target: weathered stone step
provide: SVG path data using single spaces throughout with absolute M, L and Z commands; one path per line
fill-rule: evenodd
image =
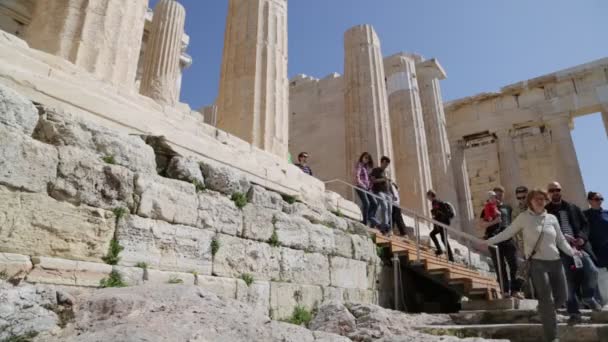
M 478 311 L 465 311 L 450 315 L 454 324 L 463 325 L 476 325 L 499 324 L 503 324 L 507 323 L 511 324 L 540 323 L 540 319 L 536 310 L 496 310 L 488 311 L 480 310 Z M 582 324 L 598 323 L 608 323 L 608 312 L 596 313 L 587 312 L 582 312 Z M 560 312 L 557 317 L 559 323 L 567 323 L 569 316 L 564 312 Z
M 466 301 L 462 303 L 462 310 L 469 311 L 492 310 L 535 310 L 538 304 L 538 300 L 527 300 L 529 299 L 522 300 L 511 298 L 505 298 L 507 299 L 490 300 L 492 301 L 482 300 L 474 300 Z
M 474 337 L 493 339 L 507 339 L 513 342 L 536 342 L 544 340 L 542 326 L 539 324 L 498 324 L 494 325 L 467 325 L 435 326 L 417 327 L 416 329 L 422 332 L 434 335 L 447 335 L 456 336 L 461 338 Z M 563 323 L 559 325 L 559 332 L 560 342 L 608 342 L 608 324 L 600 324 L 578 325 L 571 326 Z

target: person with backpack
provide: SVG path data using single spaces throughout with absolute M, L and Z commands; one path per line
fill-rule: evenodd
M 427 190 L 427 199 L 432 203 L 431 214 L 434 220 L 449 226 L 455 215 L 453 207 L 449 202 L 442 201 L 438 199 L 436 193 L 432 190 Z M 437 234 L 440 234 L 443 243 L 447 251 L 449 261 L 454 261 L 454 259 L 445 228 L 439 225 L 435 224 L 431 233 L 430 236 L 436 248 L 435 254 L 438 256 L 444 254 L 437 238 Z

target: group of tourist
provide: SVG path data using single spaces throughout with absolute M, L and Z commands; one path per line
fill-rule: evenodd
M 548 185 L 547 190 L 537 189 L 529 191 L 527 187 L 521 185 L 515 189 L 517 204 L 514 208 L 504 202 L 505 188 L 498 186 L 488 193 L 488 198 L 480 216 L 480 228 L 484 230 L 484 238 L 488 244 L 498 248 L 490 248 L 490 254 L 496 270 L 500 270 L 499 280 L 505 297 L 524 298 L 533 294 L 539 301 L 538 309 L 547 341 L 558 341 L 556 310 L 566 305 L 570 325 L 581 322 L 581 303 L 595 312 L 608 303 L 608 210 L 602 209 L 603 197 L 599 192 L 589 192 L 587 198 L 590 207 L 584 211 L 576 205 L 564 200 L 561 185 L 556 181 Z M 377 228 L 384 234 L 390 234 L 394 224 L 398 227 L 400 234 L 405 235 L 406 229 L 399 205 L 398 185 L 386 174 L 391 161 L 386 155 L 381 158 L 379 166 L 375 167 L 371 153 L 363 152 L 357 161 L 354 170 L 354 183 L 360 202 L 364 224 Z M 434 220 L 448 226 L 455 215 L 453 206 L 448 202 L 440 200 L 434 190 L 429 190 L 426 197 L 431 203 L 431 214 Z M 437 256 L 444 253 L 436 235 L 440 235 L 450 261 L 454 260 L 445 229 L 442 225 L 434 225 L 430 236 L 436 248 Z M 313 171 L 307 165 L 308 154 L 303 152 L 298 155 L 298 167 L 311 176 Z
M 608 211 L 602 208 L 603 196 L 596 192 L 589 192 L 587 198 L 590 208 L 584 211 L 576 205 L 564 200 L 561 185 L 557 182 L 551 182 L 545 190 L 537 189 L 530 191 L 523 185 L 515 189 L 518 204 L 514 210 L 503 201 L 504 188 L 496 187 L 489 195 L 488 204 L 482 213 L 481 228 L 485 229 L 485 236 L 488 244 L 497 244 L 500 256 L 500 260 L 492 248 L 491 253 L 496 269 L 501 268 L 502 287 L 506 296 L 525 298 L 520 289 L 529 280 L 518 276 L 518 267 L 528 268 L 533 292 L 539 303 L 538 308 L 547 341 L 557 341 L 557 321 L 556 310 L 565 304 L 569 317 L 569 324 L 575 324 L 581 322 L 580 302 L 591 310 L 599 311 L 608 301 Z M 518 249 L 525 262 L 518 265 Z M 490 209 L 493 202 L 497 211 Z M 491 218 L 483 219 L 493 213 Z

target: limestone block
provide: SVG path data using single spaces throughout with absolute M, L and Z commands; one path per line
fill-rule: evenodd
M 343 303 L 344 301 L 344 293 L 345 289 L 344 288 L 332 287 L 322 287 L 323 293 L 323 302 L 336 302 Z
M 303 251 L 286 248 L 281 248 L 281 280 L 283 281 L 301 284 L 321 285 L 326 286 L 330 284 L 329 262 L 328 257 L 324 255 L 316 253 L 306 253 Z
M 288 283 L 283 283 L 271 282 L 270 287 L 270 302 L 271 318 L 276 319 L 283 319 L 291 317 L 292 314 L 295 307 L 299 305 L 304 307 L 309 310 L 312 310 L 318 307 L 323 301 L 323 292 L 320 286 L 303 285 Z
M 353 341 L 348 338 L 343 336 L 331 333 L 329 333 L 321 331 L 313 331 L 313 335 L 315 339 L 315 342 L 348 342 Z
M 316 342 L 312 332 L 304 327 L 284 322 L 276 321 L 271 321 L 270 323 L 271 341 L 298 342 Z
M 193 226 L 197 224 L 198 214 L 197 210 L 198 204 L 194 185 L 181 181 L 163 178 L 159 176 L 137 174 L 135 177 L 135 194 L 139 196 L 139 201 L 137 214 L 147 218 L 162 220 L 173 223 L 184 224 Z
M 12 131 L 4 126 L 0 126 L 0 184 L 33 192 L 46 192 L 48 183 L 55 180 L 56 176 L 58 159 L 56 149 L 52 147 L 34 140 L 27 136 L 15 131 Z
M 236 283 L 237 284 L 236 291 L 236 299 L 243 302 L 250 304 L 256 311 L 265 315 L 268 315 L 270 307 L 270 282 L 264 281 L 255 281 L 248 286 L 243 280 L 237 278 Z
M 252 185 L 247 194 L 248 202 L 267 209 L 278 210 L 278 211 L 282 210 L 284 202 L 280 194 L 275 192 L 269 191 L 262 187 L 257 185 Z
M 367 281 L 367 270 L 365 262 L 339 257 L 330 257 L 330 263 L 331 285 L 336 287 L 351 288 L 366 289 L 368 284 Z
M 335 250 L 335 242 L 334 237 L 333 230 L 322 225 L 312 225 L 310 231 L 310 244 L 309 249 L 313 251 L 319 252 L 325 254 L 333 254 Z
M 283 211 L 287 214 L 300 216 L 306 219 L 312 223 L 323 223 L 322 216 L 323 211 L 320 209 L 310 207 L 303 203 L 298 202 L 291 204 L 284 202 Z
M 0 124 L 18 132 L 31 136 L 36 126 L 39 119 L 38 111 L 31 101 L 6 86 L 0 85 Z
M 0 252 L 5 252 L 29 255 L 41 255 L 89 261 L 101 261 L 101 257 L 105 255 L 114 232 L 114 217 L 112 213 L 85 206 L 76 207 L 68 203 L 58 202 L 44 194 L 17 193 L 11 192 L 0 186 Z
M 205 276 L 197 275 L 197 286 L 206 289 L 220 297 L 232 299 L 237 299 L 237 279 L 211 276 Z
M 191 273 L 171 272 L 148 269 L 148 279 L 145 284 L 172 284 L 181 285 L 179 284 L 188 285 L 194 285 L 195 276 Z
M 282 213 L 280 213 L 275 216 L 276 218 L 275 227 L 279 241 L 280 241 L 281 245 L 299 249 L 305 249 L 309 247 L 310 243 L 310 232 L 313 228 L 312 224 L 305 219 L 297 216 L 293 217 Z
M 167 168 L 167 175 L 168 177 L 192 183 L 196 182 L 202 186 L 204 186 L 205 182 L 198 162 L 192 158 L 188 158 L 176 156 L 171 159 Z
M 382 268 L 382 264 L 379 258 L 377 263 L 368 263 L 367 266 L 367 278 L 368 282 L 367 287 L 369 289 L 377 289 L 380 281 L 380 273 Z
M 353 237 L 349 234 L 338 230 L 334 230 L 335 252 L 338 255 L 347 258 L 353 258 Z
M 356 221 L 349 220 L 347 221 L 348 225 L 348 230 L 349 232 L 354 234 L 368 236 L 368 227 L 360 222 Z
M 261 207 L 257 205 L 249 204 L 243 208 L 243 237 L 250 239 L 261 241 L 268 241 L 271 237 L 274 231 L 274 216 L 280 212 Z
M 354 259 L 368 262 L 372 262 L 377 258 L 376 245 L 372 240 L 372 239 L 366 236 L 351 235 L 354 253 Z
M 117 237 L 120 244 L 124 249 L 120 255 L 121 259 L 119 263 L 126 266 L 133 266 L 141 262 L 147 263 L 150 267 L 169 271 L 196 272 L 202 275 L 210 275 L 212 269 L 211 242 L 215 234 L 214 231 L 180 225 L 174 225 L 166 222 L 142 218 L 134 215 L 130 215 L 118 222 Z
M 247 193 L 251 185 L 245 176 L 245 175 L 233 169 L 222 166 L 217 166 L 202 162 L 200 165 L 201 166 L 201 170 L 206 181 L 206 185 L 209 189 L 217 191 L 231 196 L 234 193 L 248 194 Z
M 321 216 L 321 224 L 340 230 L 345 231 L 348 229 L 348 225 L 345 219 L 342 218 L 335 215 L 335 214 L 328 211 L 323 211 L 322 215 Z
M 214 257 L 213 268 L 213 274 L 219 276 L 239 278 L 244 274 L 249 274 L 253 276 L 254 280 L 265 280 L 278 279 L 280 276 L 280 250 L 265 243 L 242 239 L 222 234 L 220 234 L 219 241 L 220 247 L 217 253 Z
M 148 272 L 143 269 L 138 267 L 113 266 L 112 270 L 117 272 L 120 274 L 123 281 L 127 286 L 138 286 L 144 284 L 144 272 Z
M 8 278 L 18 277 L 22 277 L 26 275 L 32 268 L 32 263 L 29 257 L 24 255 L 7 253 L 0 253 L 0 273 L 2 273 Z
M 106 264 L 86 262 L 46 257 L 33 257 L 34 268 L 27 276 L 26 281 L 33 283 L 41 283 L 59 285 L 65 285 L 91 287 L 98 287 L 101 280 L 109 275 L 112 270 L 112 266 Z
M 212 191 L 205 191 L 198 194 L 198 211 L 197 226 L 214 230 L 229 235 L 241 235 L 243 224 L 243 212 L 237 208 L 233 201 L 229 198 L 219 193 Z
M 156 173 L 156 163 L 153 149 L 138 137 L 117 132 L 54 109 L 45 108 L 33 137 L 39 140 L 53 145 L 64 146 L 74 146 L 94 151 L 101 157 L 111 157 L 117 165 L 121 165 L 135 172 Z
M 71 146 L 62 146 L 58 148 L 59 154 L 59 164 L 57 170 L 57 179 L 51 183 L 50 195 L 57 200 L 70 202 L 75 205 L 85 204 L 91 206 L 110 210 L 119 207 L 133 209 L 134 205 L 133 196 L 133 172 L 121 166 L 105 164 L 94 153 Z
M 375 304 L 377 296 L 375 291 L 370 290 L 358 289 L 354 289 L 344 289 L 344 301 L 350 303 Z

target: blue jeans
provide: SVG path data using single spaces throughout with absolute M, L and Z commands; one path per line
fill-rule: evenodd
M 360 189 L 356 189 L 356 192 L 360 200 L 362 208 L 361 207 L 362 215 L 362 223 L 366 225 L 374 218 L 378 205 L 377 201 L 371 194 L 367 193 Z
M 384 232 L 391 230 L 392 206 L 392 196 L 389 194 L 384 192 L 380 192 L 375 194 L 381 198 L 378 200 L 380 208 L 380 222 L 381 226 L 380 230 Z
M 582 258 L 583 266 L 581 269 L 573 269 L 574 261 L 572 257 L 562 255 L 562 262 L 565 270 L 568 286 L 567 312 L 570 314 L 580 314 L 579 306 L 579 301 L 577 295 L 580 294 L 583 299 L 594 298 L 597 285 L 598 273 L 597 269 L 589 255 L 584 251 Z

